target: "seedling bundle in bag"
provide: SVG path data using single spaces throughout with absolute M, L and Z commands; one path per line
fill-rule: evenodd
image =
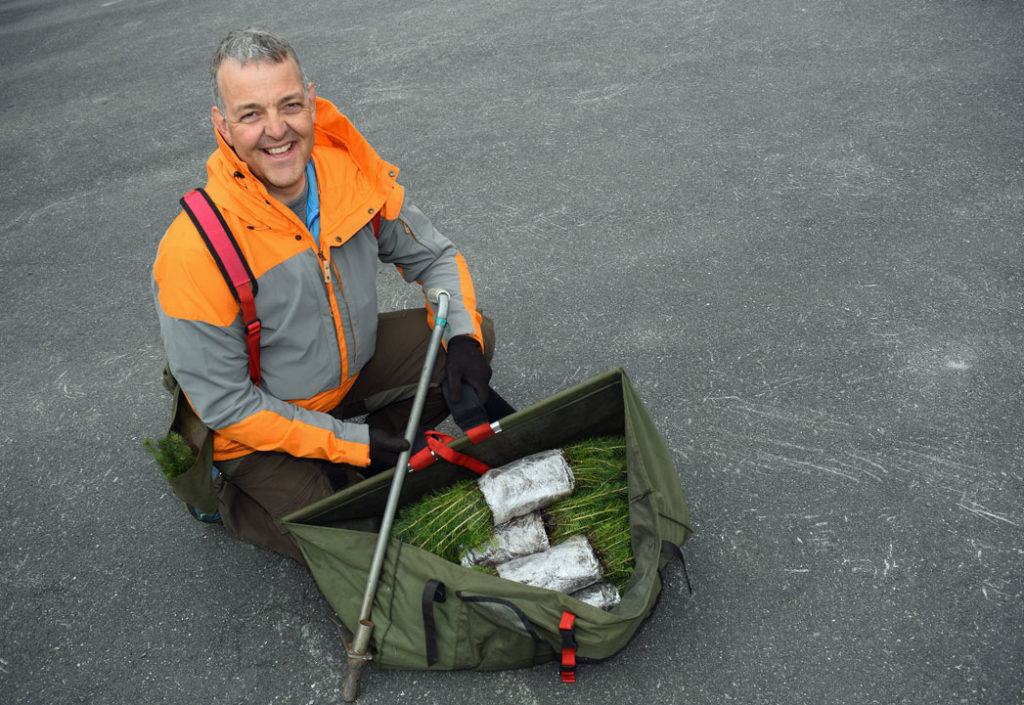
M 545 508 L 562 498 L 571 494 L 575 487 L 573 472 L 561 451 L 552 450 L 528 456 L 503 466 L 489 470 L 478 481 L 478 485 L 492 514 L 493 520 L 496 526 L 536 510 Z
M 632 571 L 633 561 L 629 538 L 629 514 L 624 437 L 591 438 L 567 447 L 532 454 L 486 472 L 476 482 L 466 481 L 432 494 L 403 509 L 394 528 L 395 537 L 453 561 L 457 553 L 462 566 L 495 567 L 490 571 L 505 579 L 571 594 L 607 579 L 603 593 L 581 593 L 589 604 L 612 606 L 618 602 L 618 588 L 624 586 Z
M 535 511 L 528 514 L 514 518 L 494 528 L 492 535 L 489 540 L 469 550 L 462 555 L 460 562 L 464 567 L 478 567 L 495 566 L 513 559 L 548 550 L 550 543 L 540 511 Z

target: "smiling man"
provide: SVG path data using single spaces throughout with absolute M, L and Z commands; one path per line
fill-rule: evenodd
M 424 427 L 436 426 L 470 388 L 494 416 L 511 410 L 497 406 L 489 384 L 494 328 L 477 310 L 475 291 L 463 256 L 410 201 L 396 180 L 398 169 L 381 159 L 345 116 L 315 92 L 290 44 L 268 32 L 250 29 L 230 33 L 217 49 L 210 69 L 214 99 L 211 115 L 218 146 L 208 160 L 206 193 L 218 209 L 255 281 L 255 306 L 261 324 L 258 375 L 250 375 L 246 333 L 241 308 L 196 224 L 185 212 L 177 217 L 162 240 L 153 271 L 156 306 L 169 365 L 196 416 L 212 430 L 220 515 L 230 532 L 300 560 L 302 556 L 280 525 L 281 517 L 346 485 L 358 476 L 391 466 L 407 445 L 402 436 L 429 341 L 432 312 L 423 309 L 377 314 L 376 285 L 377 261 L 394 264 L 407 282 L 452 293 L 447 329 L 423 415 Z

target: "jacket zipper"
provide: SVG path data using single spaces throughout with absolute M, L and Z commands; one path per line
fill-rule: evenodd
M 339 310 L 342 301 L 345 305 L 348 316 L 349 331 L 347 338 L 351 341 L 352 351 L 352 357 L 353 363 L 358 357 L 358 342 L 355 335 L 354 323 L 352 314 L 347 297 L 340 275 L 338 275 L 338 287 L 341 293 L 342 300 L 339 304 Z M 333 266 L 329 261 L 328 266 Z
M 331 269 L 332 265 L 330 257 L 326 256 L 317 246 L 315 250 L 321 266 L 321 272 L 325 286 L 324 290 L 327 298 L 329 308 L 333 298 Z M 338 347 L 340 368 L 339 373 L 340 377 L 339 382 L 344 383 L 348 370 L 347 351 L 347 343 L 338 342 Z M 333 321 L 337 330 L 341 332 L 341 340 L 351 339 L 353 346 L 355 342 L 354 335 L 346 334 L 344 323 L 341 319 L 340 308 L 342 302 L 335 299 L 338 310 L 338 320 Z M 348 304 L 343 288 L 341 293 L 347 310 Z M 339 276 L 339 289 L 341 289 L 341 281 Z
M 339 346 L 339 354 L 343 357 L 342 364 L 342 377 L 347 377 L 346 371 L 348 367 L 347 350 L 350 343 L 353 349 L 353 362 L 358 356 L 358 343 L 356 339 L 350 306 L 342 284 L 340 276 L 338 276 L 338 287 L 341 294 L 341 299 L 336 301 L 339 311 L 339 319 L 341 304 L 345 305 L 348 316 L 348 331 L 345 330 L 344 320 L 337 321 L 341 324 L 342 339 L 350 342 L 345 344 L 345 351 Z M 317 254 L 321 261 L 323 278 L 325 283 L 325 291 L 330 301 L 332 294 L 332 277 L 331 270 L 333 265 L 330 257 L 324 255 L 318 248 Z

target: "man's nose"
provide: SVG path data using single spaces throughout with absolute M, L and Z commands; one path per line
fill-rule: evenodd
M 267 136 L 273 139 L 280 139 L 287 133 L 288 127 L 283 117 L 278 114 L 274 113 L 268 116 L 265 126 L 265 132 Z

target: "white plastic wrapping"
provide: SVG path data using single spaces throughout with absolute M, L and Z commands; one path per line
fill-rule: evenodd
M 506 579 L 536 587 L 571 593 L 598 582 L 602 577 L 602 569 L 591 545 L 585 537 L 577 535 L 543 552 L 511 560 L 496 567 L 500 577 Z
M 571 468 L 560 450 L 551 450 L 531 455 L 490 470 L 478 479 L 478 485 L 491 511 L 496 526 L 514 518 L 546 507 L 573 492 L 575 484 Z
M 462 557 L 461 563 L 464 567 L 481 566 L 492 566 L 520 557 L 547 550 L 550 546 L 544 524 L 540 513 L 535 511 L 496 526 L 491 541 L 483 545 L 470 550 Z
M 572 593 L 571 596 L 581 601 L 604 610 L 609 610 L 619 604 L 621 599 L 620 593 L 614 585 L 605 580 L 599 582 Z

